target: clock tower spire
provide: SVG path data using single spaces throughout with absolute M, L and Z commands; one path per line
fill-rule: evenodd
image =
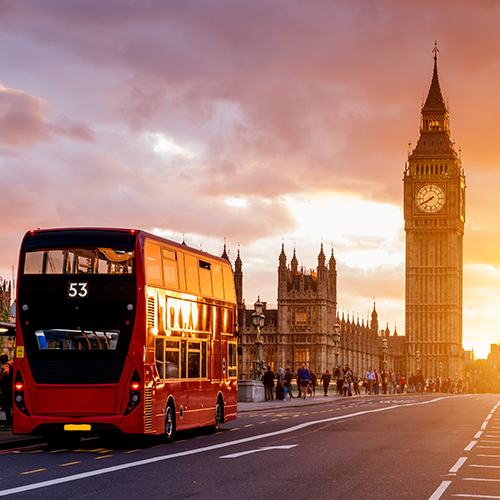
M 448 108 L 443 97 L 439 81 L 437 64 L 439 51 L 435 43 L 433 76 L 427 98 L 421 110 L 420 135 L 416 147 L 409 154 L 404 174 L 404 212 L 406 239 L 405 288 L 405 301 L 406 337 L 408 357 L 407 364 L 409 372 L 415 373 L 419 367 L 425 377 L 463 378 L 463 355 L 462 340 L 463 306 L 463 241 L 465 221 L 465 177 L 460 158 L 451 139 Z M 417 367 L 417 351 L 421 362 Z

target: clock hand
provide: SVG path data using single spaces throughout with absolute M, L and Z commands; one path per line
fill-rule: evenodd
M 434 199 L 434 196 L 431 196 L 431 197 L 424 201 L 423 203 L 426 204 L 433 199 Z

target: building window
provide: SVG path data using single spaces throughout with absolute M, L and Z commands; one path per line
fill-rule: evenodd
M 307 313 L 305 309 L 299 309 L 296 314 L 296 326 L 301 327 L 306 326 L 307 322 Z

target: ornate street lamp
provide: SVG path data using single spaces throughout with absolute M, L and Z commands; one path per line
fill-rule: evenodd
M 251 316 L 251 321 L 256 330 L 256 338 L 255 342 L 256 346 L 256 358 L 253 363 L 253 374 L 252 376 L 254 380 L 259 380 L 262 372 L 263 361 L 260 358 L 260 347 L 262 343 L 260 336 L 261 329 L 264 327 L 265 321 L 265 316 L 263 313 L 263 304 L 260 300 L 260 295 L 257 301 L 254 305 L 254 311 Z
M 382 349 L 381 347 L 383 354 L 383 369 L 386 374 L 387 372 L 387 359 L 388 347 L 388 343 L 387 338 L 383 338 L 382 341 Z
M 417 372 L 420 371 L 420 360 L 421 362 L 420 355 L 420 351 L 417 350 L 416 353 Z
M 334 332 L 332 335 L 332 337 L 335 349 L 334 353 L 335 355 L 335 368 L 339 367 L 338 366 L 338 362 L 339 352 L 338 347 L 341 341 L 340 326 L 338 323 L 335 323 L 334 328 Z

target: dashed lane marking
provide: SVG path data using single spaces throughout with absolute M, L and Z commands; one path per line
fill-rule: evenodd
M 19 474 L 23 475 L 26 475 L 41 472 L 47 470 L 44 468 L 40 468 L 42 469 L 38 469 L 29 471 L 22 472 Z
M 59 467 L 63 467 L 79 464 L 83 462 L 79 461 L 75 461 L 73 462 L 66 463 L 62 464 L 59 464 Z

